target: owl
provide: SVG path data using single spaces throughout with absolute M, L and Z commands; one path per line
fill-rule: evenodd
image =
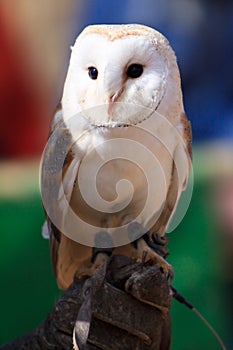
M 72 282 L 74 277 L 90 276 L 112 254 L 122 254 L 138 261 L 147 261 L 153 264 L 159 264 L 167 275 L 172 275 L 172 269 L 165 259 L 166 255 L 164 251 L 166 229 L 175 211 L 181 192 L 186 188 L 191 166 L 191 128 L 184 112 L 179 71 L 175 55 L 166 38 L 156 30 L 142 25 L 131 24 L 127 25 L 94 25 L 86 27 L 78 37 L 72 49 L 69 67 L 60 104 L 54 116 L 49 139 L 42 157 L 41 174 L 42 199 L 46 213 L 46 222 L 44 226 L 44 233 L 49 235 L 52 261 L 59 288 L 66 289 Z

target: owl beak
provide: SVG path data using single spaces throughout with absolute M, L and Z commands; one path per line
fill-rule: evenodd
M 114 94 L 110 96 L 107 101 L 107 112 L 109 116 L 111 116 L 113 111 L 114 104 L 117 98 L 117 94 Z
M 113 94 L 109 97 L 107 99 L 107 112 L 109 116 L 111 116 L 113 111 L 114 104 L 120 95 L 121 93 L 121 91 L 118 92 Z

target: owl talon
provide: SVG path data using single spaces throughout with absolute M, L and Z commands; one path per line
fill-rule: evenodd
M 174 277 L 174 274 L 172 266 L 165 261 L 166 262 L 161 265 L 160 266 L 162 272 L 166 277 L 168 281 L 172 282 Z
M 147 244 L 143 238 L 142 238 L 138 240 L 137 245 L 137 253 L 138 259 L 137 257 L 137 262 L 144 264 L 148 262 L 152 263 L 153 265 L 158 264 L 160 267 L 162 272 L 166 277 L 168 280 L 172 281 L 174 276 L 173 270 L 172 266 L 168 263 L 167 263 L 165 259 L 155 251 Z
M 141 263 L 143 267 L 144 266 L 146 262 L 147 253 L 148 252 L 144 251 L 142 253 Z

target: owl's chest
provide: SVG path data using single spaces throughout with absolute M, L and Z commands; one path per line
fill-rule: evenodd
M 86 220 L 90 220 L 96 225 L 113 225 L 133 220 L 141 215 L 144 222 L 148 217 L 152 217 L 154 213 L 158 212 L 164 204 L 170 183 L 172 168 L 172 157 L 162 142 L 155 138 L 136 128 L 128 127 L 124 128 L 115 128 L 108 133 L 104 132 L 94 131 L 85 137 L 78 146 L 82 147 L 83 156 L 80 162 L 75 182 L 71 199 L 71 205 L 74 211 L 80 215 Z

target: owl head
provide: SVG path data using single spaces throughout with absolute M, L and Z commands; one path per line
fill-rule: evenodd
M 78 37 L 73 47 L 63 93 L 62 104 L 64 121 L 80 113 L 93 125 L 107 127 L 136 124 L 150 117 L 153 112 L 158 112 L 173 122 L 179 117 L 183 109 L 182 96 L 180 84 L 180 77 L 175 55 L 166 38 L 156 30 L 148 27 L 136 24 L 128 25 L 95 25 L 86 27 Z

